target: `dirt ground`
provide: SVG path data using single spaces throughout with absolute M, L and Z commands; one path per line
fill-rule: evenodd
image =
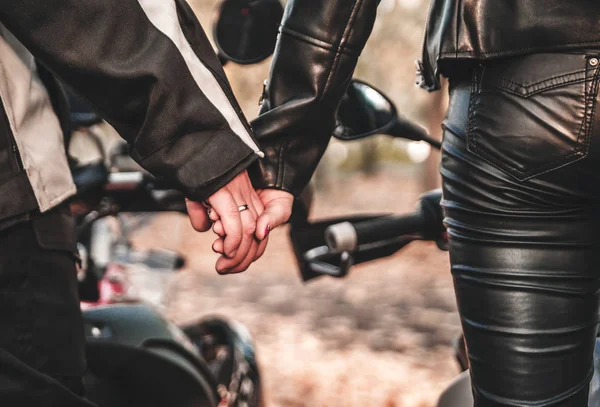
M 235 318 L 247 326 L 255 338 L 264 379 L 268 407 L 355 407 L 369 405 L 392 407 L 418 407 L 433 406 L 441 390 L 458 372 L 450 346 L 451 340 L 459 331 L 447 255 L 431 243 L 415 242 L 392 257 L 354 268 L 349 276 L 342 280 L 323 278 L 307 284 L 301 282 L 285 229 L 273 231 L 266 255 L 242 275 L 222 277 L 214 272 L 215 255 L 210 250 L 213 235 L 194 233 L 183 216 L 161 214 L 150 226 L 139 233 L 134 242 L 141 247 L 155 246 L 178 250 L 188 257 L 188 267 L 179 273 L 157 279 L 148 291 L 162 302 L 170 318 L 179 323 L 189 322 L 207 314 L 220 314 Z M 329 180 L 316 196 L 313 218 L 364 212 L 401 212 L 411 210 L 420 192 L 410 173 L 387 169 L 376 176 L 349 175 Z

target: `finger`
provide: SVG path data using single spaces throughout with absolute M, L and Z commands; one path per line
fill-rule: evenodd
M 215 240 L 212 246 L 212 250 L 216 253 L 221 254 L 223 254 L 223 247 L 224 243 L 223 239 L 220 238 Z
M 231 266 L 226 268 L 226 274 L 233 274 L 240 273 L 246 270 L 254 260 L 256 254 L 258 249 L 258 243 L 253 236 L 253 241 L 251 245 L 250 249 L 246 257 L 241 260 L 238 264 L 232 267 Z M 222 263 L 225 264 L 232 260 L 226 259 Z
M 210 203 L 219 216 L 223 226 L 225 236 L 224 247 L 224 254 L 228 257 L 232 258 L 236 256 L 237 251 L 242 243 L 243 233 L 242 222 L 239 210 L 238 205 L 229 191 L 225 190 L 221 190 L 208 199 Z
M 262 256 L 264 253 L 268 244 L 269 239 L 268 236 L 265 239 L 260 242 L 258 250 L 254 260 L 255 261 L 262 257 Z
M 243 234 L 242 241 L 234 257 L 232 258 L 227 258 L 221 257 L 217 262 L 216 268 L 218 272 L 222 274 L 227 273 L 239 266 L 243 262 L 244 262 L 250 251 L 255 247 L 253 254 L 256 252 L 258 245 L 254 236 L 256 223 L 254 216 L 250 210 L 241 211 L 243 226 Z
M 256 235 L 257 239 L 262 241 L 269 235 L 270 231 L 276 228 L 287 221 L 289 219 L 290 213 L 289 207 L 285 201 L 280 202 L 274 201 L 272 203 L 268 204 L 263 213 L 259 217 L 257 221 L 257 231 Z
M 254 193 L 251 198 L 254 206 L 258 215 L 261 215 L 264 211 L 265 209 L 263 204 L 259 197 Z
M 254 257 L 253 262 L 259 259 L 264 253 L 266 249 L 268 242 L 268 235 L 261 241 L 259 241 L 258 248 L 257 252 Z M 256 208 L 258 215 L 263 213 L 265 209 L 263 203 L 255 192 L 252 196 L 252 200 Z M 258 216 L 257 219 L 260 217 Z
M 254 241 L 250 250 L 248 254 L 244 260 L 239 265 L 234 268 L 229 270 L 230 274 L 240 273 L 248 269 L 251 264 L 260 257 L 257 252 L 261 251 L 261 256 L 264 252 L 264 247 L 260 246 L 266 246 L 266 241 L 264 245 L 263 242 L 258 242 L 255 238 L 255 234 L 253 234 L 253 239 Z M 259 210 L 261 214 L 264 209 L 263 204 L 254 192 L 253 195 L 247 198 L 247 202 L 252 202 L 248 205 L 249 209 L 253 214 L 256 220 L 258 218 Z
M 225 233 L 222 222 L 219 220 L 214 223 L 212 228 L 213 232 L 219 236 L 220 238 L 224 238 L 225 237 Z
M 186 206 L 189 218 L 192 226 L 195 230 L 200 232 L 204 232 L 210 229 L 211 223 L 206 212 L 206 209 L 202 203 L 197 202 L 186 199 Z
M 208 209 L 207 213 L 209 217 L 212 222 L 216 222 L 220 220 L 220 216 L 219 215 L 214 209 L 210 208 L 211 209 Z

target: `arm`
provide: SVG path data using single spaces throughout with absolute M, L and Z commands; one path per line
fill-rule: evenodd
M 5 0 L 0 3 L 0 21 L 48 68 L 91 102 L 129 143 L 131 156 L 153 174 L 167 179 L 184 192 L 188 198 L 199 201 L 206 199 L 238 175 L 261 154 L 253 139 L 252 131 L 235 100 L 223 71 L 203 31 L 188 5 L 181 0 Z
M 352 77 L 359 56 L 371 32 L 375 19 L 378 0 L 290 0 L 287 5 L 269 79 L 265 88 L 264 98 L 260 116 L 252 123 L 266 156 L 251 168 L 252 181 L 257 187 L 283 190 L 298 196 L 308 183 L 330 140 L 335 124 L 335 115 L 340 102 Z

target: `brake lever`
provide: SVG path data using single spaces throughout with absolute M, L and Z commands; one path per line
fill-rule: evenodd
M 331 251 L 328 246 L 319 246 L 306 252 L 303 257 L 313 272 L 324 275 L 328 275 L 337 278 L 343 278 L 349 273 L 350 269 L 354 264 L 354 259 L 353 254 L 347 251 L 344 251 L 340 253 Z M 340 257 L 339 267 L 327 262 L 326 260 L 330 260 L 338 255 L 342 256 Z

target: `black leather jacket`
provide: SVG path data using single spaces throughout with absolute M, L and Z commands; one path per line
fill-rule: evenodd
M 206 199 L 247 167 L 262 154 L 253 137 L 253 133 L 234 96 L 222 67 L 192 10 L 185 0 L 125 0 L 107 1 L 85 0 L 3 0 L 0 7 L 0 223 L 26 218 L 33 211 L 45 212 L 57 206 L 75 192 L 64 150 L 62 130 L 55 117 L 66 111 L 56 103 L 56 85 L 44 79 L 52 72 L 92 103 L 129 143 L 131 156 L 150 172 L 168 181 L 192 199 L 199 201 Z M 33 56 L 43 69 L 34 69 Z M 48 98 L 56 112 L 49 113 Z
M 335 113 L 351 79 L 359 56 L 372 30 L 379 0 L 290 0 L 286 8 L 268 82 L 265 88 L 260 116 L 251 123 L 266 157 L 249 168 L 252 179 L 256 187 L 283 189 L 296 195 L 300 194 L 309 181 L 329 142 L 335 123 Z
M 265 89 L 262 115 L 253 122 L 262 149 L 267 156 L 252 168 L 252 180 L 257 186 L 283 189 L 298 195 L 307 184 L 331 137 L 336 109 L 350 80 L 359 55 L 371 31 L 375 18 L 378 0 L 289 0 L 269 79 Z M 600 1 L 594 0 L 432 0 L 429 13 L 420 72 L 420 85 L 429 90 L 439 89 L 438 75 L 447 71 L 454 61 L 493 58 L 546 51 L 600 47 Z
M 429 91 L 439 89 L 439 77 L 457 59 L 486 59 L 553 51 L 600 47 L 600 2 L 594 0 L 431 0 L 423 52 L 421 86 Z

